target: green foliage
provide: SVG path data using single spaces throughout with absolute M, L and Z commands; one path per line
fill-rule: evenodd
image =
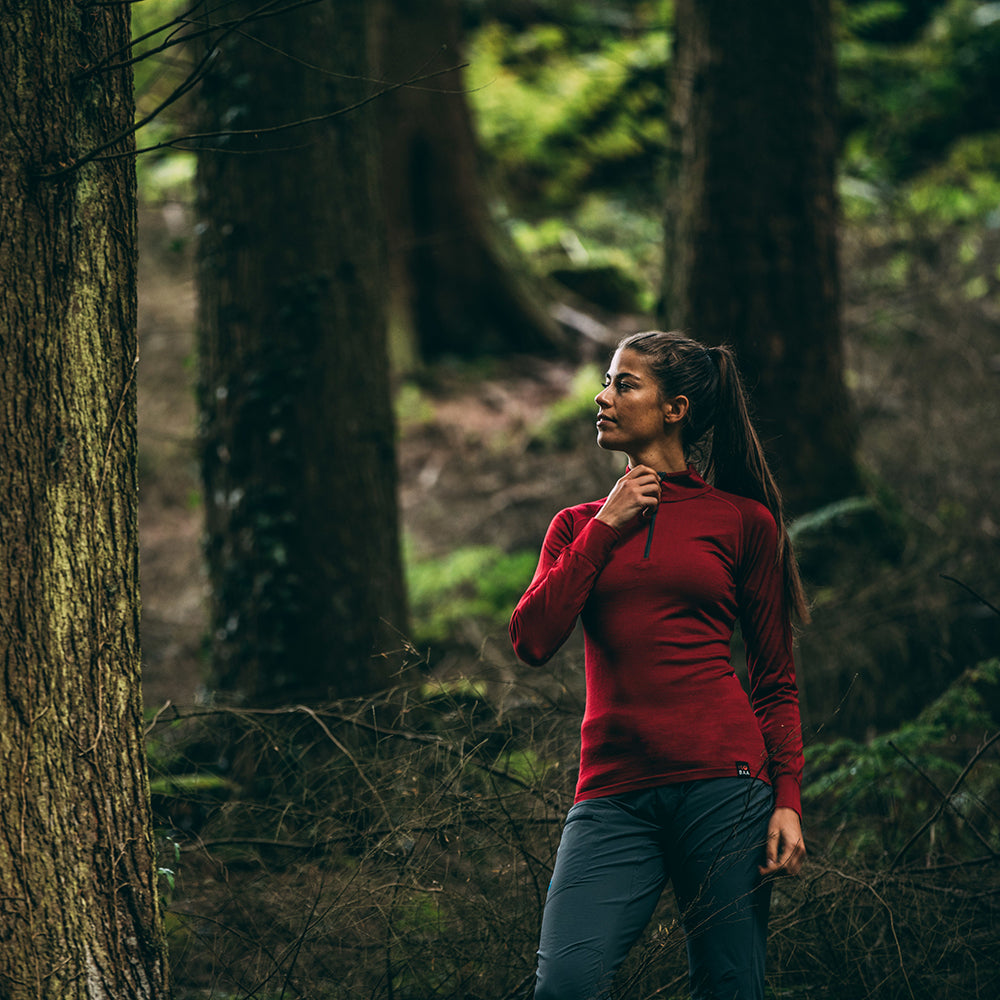
M 510 554 L 489 546 L 461 547 L 440 558 L 420 559 L 409 553 L 406 560 L 408 588 L 416 640 L 420 643 L 443 643 L 465 634 L 470 621 L 481 622 L 491 629 L 504 628 L 511 611 L 530 580 L 537 558 L 536 553 L 527 551 Z
M 580 431 L 585 428 L 592 438 L 596 410 L 595 397 L 600 391 L 603 379 L 602 370 L 596 365 L 585 365 L 578 370 L 574 376 L 568 393 L 550 405 L 532 433 L 531 445 L 535 447 L 560 449 L 569 448 L 578 440 Z
M 1000 130 L 958 138 L 942 161 L 920 175 L 906 189 L 906 204 L 912 214 L 918 216 L 938 230 L 947 225 L 956 223 L 963 224 L 984 221 L 993 229 L 1000 225 Z M 971 263 L 976 254 L 963 253 L 963 264 Z
M 157 868 L 157 875 L 166 885 L 166 891 L 161 890 L 161 897 L 167 904 L 176 888 L 176 874 L 181 858 L 181 847 L 177 840 L 167 835 L 160 847 L 161 854 L 167 853 L 171 855 L 168 862 L 173 867 L 167 867 L 162 863 L 165 859 L 161 858 L 161 863 Z
M 652 312 L 662 266 L 662 219 L 660 213 L 632 203 L 625 197 L 596 192 L 585 196 L 582 201 L 557 216 L 548 216 L 536 222 L 510 216 L 506 223 L 516 245 L 537 270 L 578 291 L 581 296 L 612 312 Z M 612 273 L 613 295 L 593 296 L 587 290 L 588 276 L 603 270 Z M 583 280 L 579 285 L 565 278 L 576 271 Z
M 469 47 L 469 78 L 483 146 L 511 196 L 522 209 L 537 215 L 540 209 L 565 208 L 580 201 L 582 193 L 613 182 L 640 183 L 643 201 L 650 197 L 649 184 L 666 140 L 665 75 L 668 36 L 661 24 L 626 36 L 602 35 L 584 46 L 577 45 L 569 28 L 550 23 L 530 25 L 517 32 L 493 22 L 474 34 Z
M 1000 5 L 969 0 L 947 0 L 916 36 L 892 45 L 867 40 L 872 25 L 905 14 L 905 4 L 868 3 L 841 7 L 839 60 L 843 114 L 848 136 L 845 163 L 846 173 L 881 184 L 897 184 L 935 165 L 951 145 L 963 137 L 996 131 L 995 95 L 1000 91 Z
M 147 204 L 173 200 L 192 203 L 196 170 L 196 155 L 182 150 L 163 150 L 153 154 L 139 156 L 136 161 L 137 176 L 143 202 Z M 144 136 L 145 141 L 162 142 L 170 133 L 169 126 L 151 124 Z
M 393 406 L 396 425 L 399 430 L 406 430 L 430 424 L 436 416 L 433 405 L 417 385 L 412 382 L 407 382 L 400 386 L 393 398 Z
M 516 779 L 522 784 L 531 785 L 543 778 L 549 769 L 555 765 L 553 761 L 543 761 L 534 750 L 529 748 L 522 749 L 507 749 L 498 759 L 495 766 L 500 772 Z
M 669 10 L 666 4 L 629 5 L 603 20 L 595 18 L 598 8 L 579 3 L 575 16 L 512 26 L 488 19 L 471 37 L 468 51 L 470 95 L 488 168 L 497 181 L 511 216 L 507 223 L 517 244 L 543 274 L 566 268 L 615 269 L 621 276 L 626 298 L 603 304 L 618 311 L 651 310 L 659 277 L 662 230 L 659 175 L 667 140 L 666 94 Z
M 897 0 L 868 0 L 868 2 L 842 4 L 840 10 L 842 27 L 850 34 L 862 38 L 866 38 L 889 25 L 896 23 L 905 14 L 906 4 Z
M 532 17 L 505 17 L 505 5 L 485 3 L 469 45 L 471 95 L 486 159 L 505 200 L 509 227 L 516 242 L 541 273 L 573 275 L 577 269 L 615 269 L 638 290 L 633 304 L 597 302 L 615 311 L 652 310 L 660 278 L 661 225 L 659 171 L 668 140 L 666 135 L 667 77 L 672 19 L 669 5 L 640 5 L 634 9 L 612 4 L 601 15 L 589 4 L 555 2 L 538 6 Z M 910 240 L 952 224 L 996 225 L 1000 183 L 1000 141 L 994 96 L 1000 89 L 1000 4 L 958 0 L 845 2 L 836 7 L 843 126 L 842 197 L 849 219 L 862 223 L 906 220 Z M 956 284 L 971 301 L 994 293 L 1000 277 L 968 264 Z M 890 288 L 899 288 L 911 272 L 910 263 L 899 258 L 882 275 Z
M 231 783 L 219 775 L 208 772 L 202 772 L 191 774 L 177 774 L 163 775 L 150 781 L 150 795 L 179 796 L 188 796 L 204 793 L 228 793 L 232 787 Z
M 849 497 L 829 504 L 820 509 L 801 516 L 788 526 L 788 534 L 793 542 L 798 541 L 802 536 L 825 529 L 846 516 L 871 510 L 874 502 L 868 497 Z
M 966 672 L 913 720 L 864 744 L 847 738 L 813 745 L 807 749 L 807 784 L 802 795 L 810 810 L 827 813 L 827 821 L 838 825 L 850 842 L 850 850 L 859 852 L 871 860 L 900 851 L 910 834 L 935 810 L 977 748 L 1000 726 L 1000 660 L 993 658 Z M 962 845 L 973 837 L 973 827 L 992 845 L 991 849 L 1000 852 L 1000 815 L 996 789 L 1000 788 L 1000 765 L 995 754 L 983 760 L 969 775 L 937 825 L 926 858 L 958 854 Z
M 488 689 L 485 682 L 465 677 L 455 679 L 430 681 L 422 685 L 419 690 L 422 701 L 427 705 L 432 706 L 452 705 L 459 702 L 466 703 L 482 702 L 488 699 Z
M 174 91 L 184 83 L 186 73 L 192 64 L 183 56 L 183 46 L 175 44 L 185 33 L 183 26 L 185 15 L 190 12 L 191 4 L 186 0 L 147 0 L 132 4 L 132 32 L 134 41 L 136 112 L 137 120 L 142 120 L 169 101 Z M 137 157 L 136 163 L 141 199 L 147 203 L 173 199 L 190 203 L 194 197 L 195 153 L 177 149 L 163 149 Z M 183 99 L 166 107 L 136 135 L 139 149 L 151 147 L 191 131 L 190 122 L 192 115 L 189 103 Z

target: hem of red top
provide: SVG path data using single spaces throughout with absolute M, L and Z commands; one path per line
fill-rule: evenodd
M 774 808 L 788 807 L 801 815 L 799 788 L 792 776 L 782 775 L 774 782 L 767 773 L 744 775 L 737 774 L 733 767 L 714 767 L 688 771 L 649 776 L 639 779 L 575 791 L 574 803 L 592 799 L 624 794 L 649 788 L 722 778 L 739 778 L 743 780 L 759 780 L 773 787 L 775 794 Z

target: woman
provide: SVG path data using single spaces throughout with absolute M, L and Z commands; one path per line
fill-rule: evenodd
M 783 518 L 780 497 L 751 423 L 734 357 L 726 347 L 707 347 L 679 333 L 646 332 L 626 338 L 618 346 L 597 401 L 598 446 L 628 455 L 628 468 L 606 499 L 562 510 L 548 528 L 535 576 L 512 616 L 510 631 L 516 652 L 527 664 L 542 665 L 560 648 L 580 617 L 584 628 L 587 692 L 576 797 L 567 817 L 543 914 L 535 1000 L 590 1000 L 608 995 L 612 977 L 648 921 L 666 883 L 671 880 L 685 927 L 692 997 L 719 1000 L 762 998 L 771 876 L 798 873 L 805 855 L 800 822 L 802 747 L 789 612 L 809 618 Z M 748 699 L 730 664 L 730 638 L 738 619 L 746 647 L 750 693 Z M 706 453 L 705 479 L 689 463 Z

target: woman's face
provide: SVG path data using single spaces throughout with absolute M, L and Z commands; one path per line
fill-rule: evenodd
M 605 379 L 605 388 L 594 398 L 600 409 L 597 420 L 597 442 L 600 447 L 633 455 L 640 454 L 663 443 L 668 438 L 667 406 L 643 356 L 626 348 L 616 351 Z

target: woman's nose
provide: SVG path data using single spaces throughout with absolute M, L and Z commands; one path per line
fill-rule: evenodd
M 599 406 L 604 407 L 607 405 L 606 394 L 607 388 L 601 390 L 595 397 L 595 401 Z

